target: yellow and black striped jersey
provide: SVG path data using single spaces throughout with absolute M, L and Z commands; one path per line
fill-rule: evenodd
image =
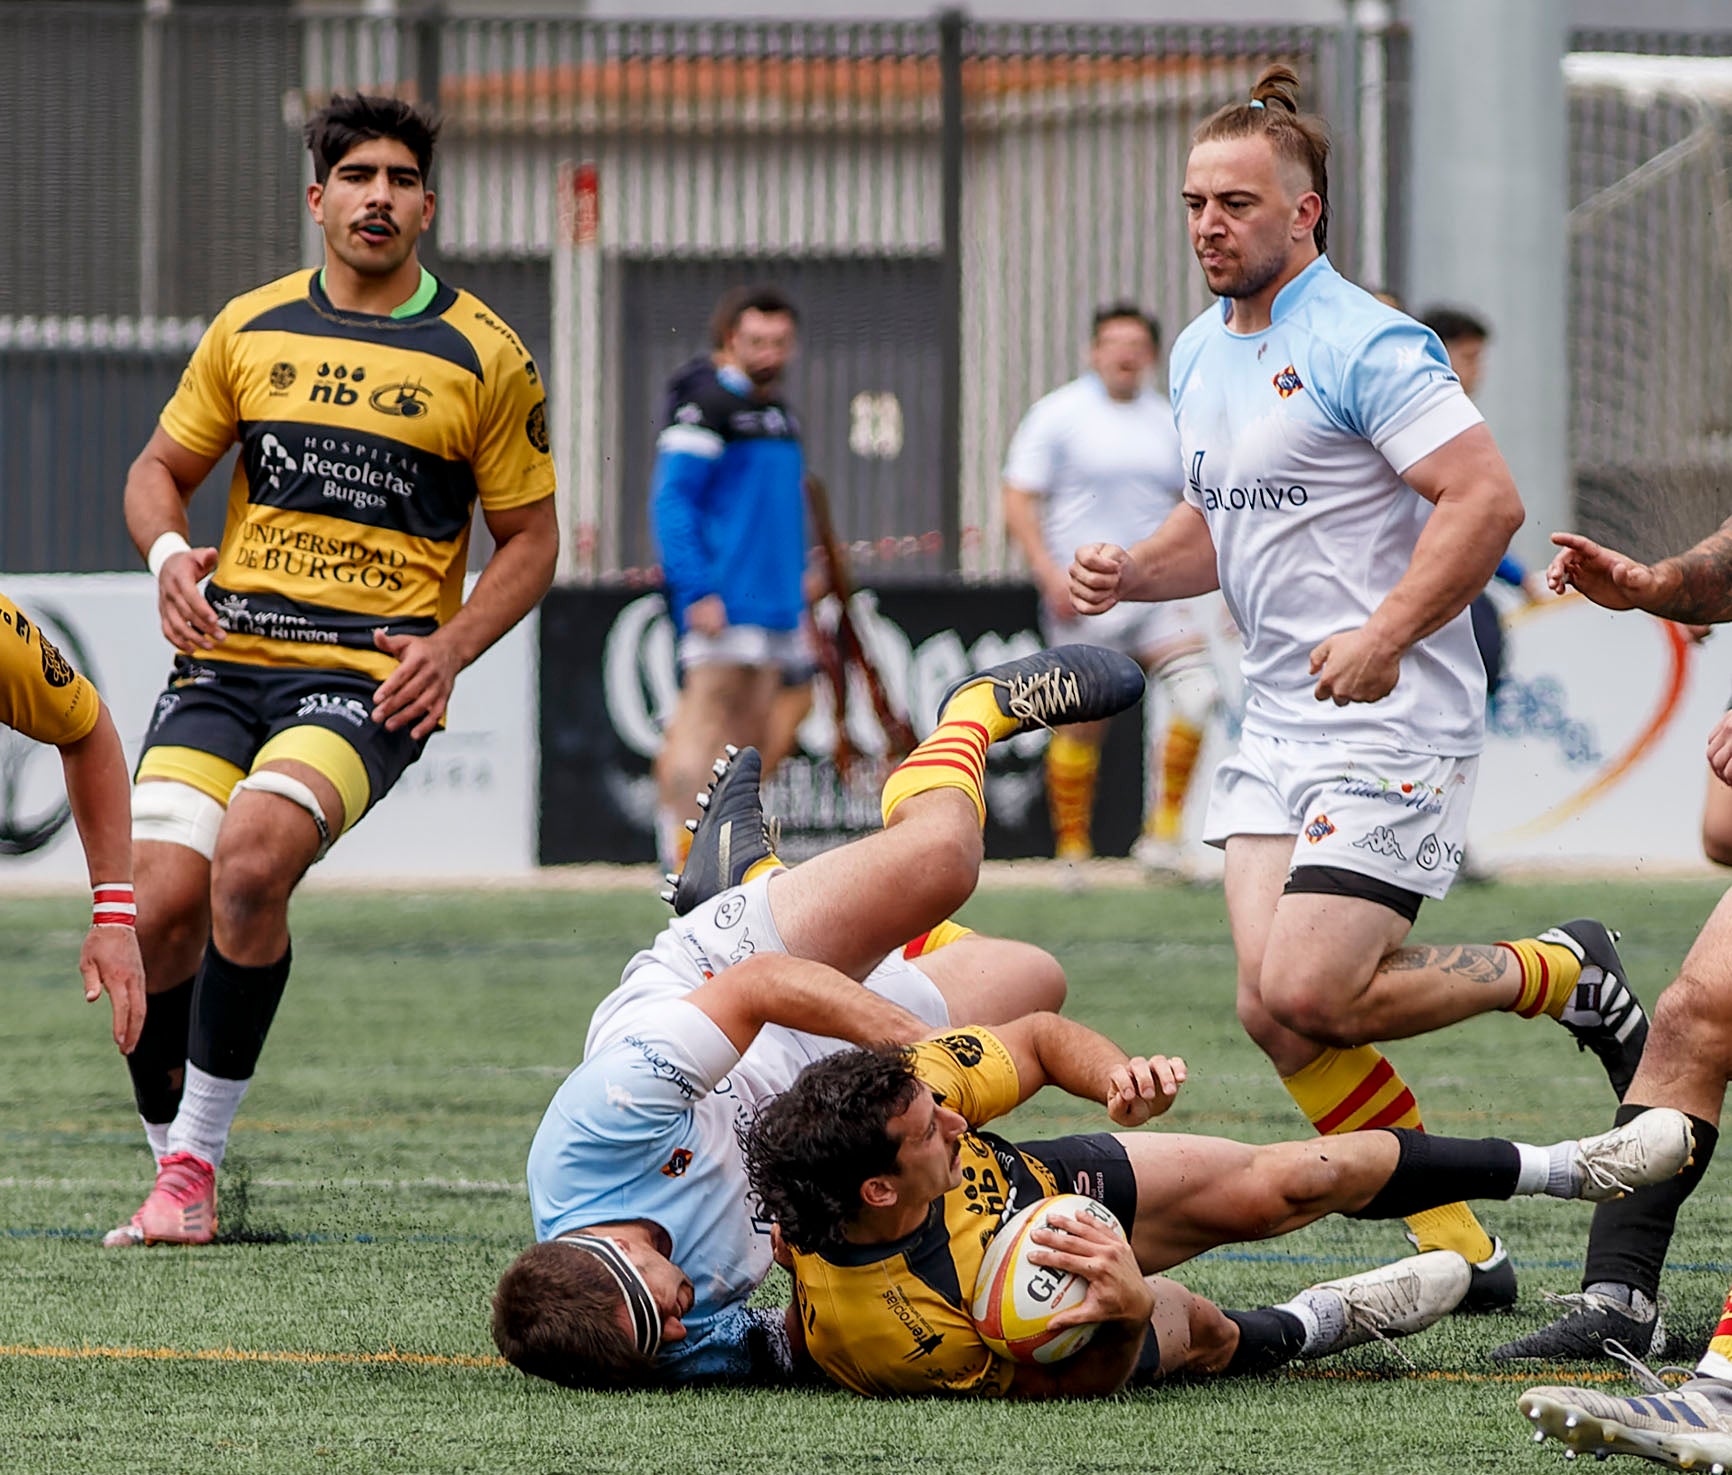
M 1001 1397 L 1010 1386 L 1016 1365 L 989 1350 L 976 1333 L 967 1309 L 987 1244 L 1010 1213 L 1059 1190 L 1049 1169 L 994 1134 L 969 1130 L 959 1141 L 963 1182 L 936 1202 L 923 1227 L 899 1241 L 869 1245 L 846 1244 L 794 1255 L 795 1290 L 809 1354 L 832 1379 L 868 1397 L 940 1393 Z M 1021 1096 L 1015 1064 L 1003 1043 L 987 1029 L 959 1029 L 914 1047 L 916 1075 L 975 1128 L 1015 1108 Z
M 229 636 L 213 654 L 226 661 L 275 666 L 345 668 L 383 678 L 397 663 L 375 647 L 372 633 L 429 634 L 459 609 L 474 504 L 500 511 L 541 500 L 554 492 L 543 388 L 538 371 L 516 335 L 473 296 L 424 274 L 423 289 L 398 316 L 340 313 L 328 300 L 316 271 L 301 271 L 232 300 L 206 331 L 160 421 L 168 436 L 197 455 L 214 456 L 240 442 L 217 566 L 206 594 Z
M 61 747 L 87 736 L 97 721 L 102 706 L 93 685 L 73 668 L 36 623 L 10 601 L 0 595 L 0 722 L 32 739 Z

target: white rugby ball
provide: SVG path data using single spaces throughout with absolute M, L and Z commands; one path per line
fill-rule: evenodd
M 1097 1325 L 1085 1324 L 1052 1332 L 1046 1324 L 1055 1313 L 1078 1305 L 1087 1295 L 1087 1283 L 1080 1276 L 1029 1262 L 1028 1252 L 1038 1247 L 1029 1235 L 1055 1214 L 1092 1219 L 1125 1239 L 1123 1227 L 1112 1212 L 1096 1200 L 1080 1194 L 1058 1194 L 1028 1206 L 1007 1220 L 989 1243 L 973 1290 L 970 1315 L 982 1340 L 998 1354 L 1019 1362 L 1054 1363 L 1075 1354 L 1092 1339 Z

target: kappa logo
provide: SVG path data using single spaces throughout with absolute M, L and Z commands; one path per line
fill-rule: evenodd
M 405 379 L 396 383 L 383 385 L 373 390 L 369 397 L 369 405 L 375 411 L 393 417 L 418 418 L 427 413 L 431 393 L 421 381 Z
M 1337 830 L 1326 814 L 1320 813 L 1307 822 L 1303 832 L 1308 842 L 1314 845 L 1334 834 Z
M 690 1149 L 681 1148 L 675 1150 L 660 1170 L 662 1175 L 671 1178 L 679 1178 L 685 1174 L 693 1160 L 694 1155 Z
M 270 389 L 273 395 L 285 394 L 297 379 L 297 372 L 293 363 L 281 361 L 273 365 L 269 374 Z
M 1272 382 L 1281 398 L 1286 399 L 1305 388 L 1294 366 L 1290 363 L 1272 377 Z
M 355 405 L 359 398 L 359 392 L 354 386 L 362 383 L 366 376 L 364 367 L 356 367 L 351 370 L 347 365 L 322 362 L 317 369 L 317 381 L 310 387 L 308 401 L 343 406 Z
M 1353 843 L 1355 847 L 1383 857 L 1406 861 L 1407 856 L 1391 829 L 1386 826 L 1377 826 Z

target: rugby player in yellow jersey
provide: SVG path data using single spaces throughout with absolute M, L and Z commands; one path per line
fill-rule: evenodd
M 1182 1061 L 1130 1057 L 1102 1035 L 1055 1015 L 1035 1015 L 1002 1027 L 955 1029 L 914 1046 L 847 1050 L 807 1065 L 792 1088 L 761 1109 L 743 1144 L 751 1188 L 789 1248 L 806 1351 L 834 1380 L 861 1394 L 885 1396 L 931 1393 L 1035 1398 L 1099 1395 L 1175 1373 L 1226 1374 L 1265 1370 L 1297 1356 L 1318 1357 L 1372 1338 L 1414 1332 L 1451 1311 L 1469 1287 L 1469 1264 L 1455 1251 L 1434 1251 L 1308 1290 L 1278 1307 L 1229 1313 L 1157 1274 L 1220 1244 L 1286 1234 L 1330 1213 L 1386 1219 L 1457 1199 L 1535 1194 L 1602 1201 L 1629 1187 L 1670 1177 L 1686 1164 L 1693 1138 L 1683 1113 L 1653 1110 L 1599 1137 L 1538 1147 L 1492 1139 L 1468 1142 L 1397 1128 L 1263 1146 L 1172 1133 L 1096 1133 L 1017 1145 L 978 1130 L 1049 1083 L 1104 1105 L 1115 1124 L 1131 1128 L 1168 1109 L 1187 1075 Z M 1035 1233 L 1035 1262 L 1082 1275 L 1089 1297 L 1052 1325 L 1103 1324 L 1090 1345 L 1061 1364 L 1021 1365 L 995 1355 L 980 1339 L 966 1310 L 986 1247 L 1004 1217 L 1040 1198 L 1074 1190 L 1106 1204 L 1125 1226 L 1129 1244 L 1075 1217 Z
M 114 1038 L 122 1053 L 134 1050 L 145 1015 L 144 971 L 136 934 L 130 833 L 129 780 L 119 736 L 93 685 L 73 668 L 36 622 L 4 596 L 0 596 L 0 724 L 59 750 L 70 808 L 86 859 L 93 895 L 93 919 L 78 960 L 87 1003 L 109 994 Z
M 133 796 L 140 930 L 151 1000 L 144 1033 L 128 1062 L 158 1177 L 142 1208 L 105 1243 L 207 1243 L 216 1232 L 215 1173 L 289 974 L 288 897 L 308 867 L 394 785 L 441 723 L 458 674 L 530 611 L 551 582 L 558 542 L 543 385 L 519 338 L 478 300 L 422 268 L 416 244 L 435 216 L 430 178 L 437 122 L 405 101 L 355 95 L 335 97 L 305 128 L 315 176 L 306 200 L 326 242 L 323 269 L 298 272 L 230 301 L 208 329 L 125 486 L 127 527 L 158 581 L 162 631 L 180 653 L 147 735 Z M 189 547 L 186 502 L 231 445 L 239 445 L 220 549 Z M 475 503 L 496 545 L 468 600 L 462 588 Z

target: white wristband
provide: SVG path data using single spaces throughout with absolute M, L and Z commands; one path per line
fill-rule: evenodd
M 185 537 L 177 532 L 169 531 L 163 533 L 153 542 L 147 556 L 147 565 L 153 577 L 159 578 L 163 567 L 170 558 L 180 553 L 192 551 L 191 546 Z

